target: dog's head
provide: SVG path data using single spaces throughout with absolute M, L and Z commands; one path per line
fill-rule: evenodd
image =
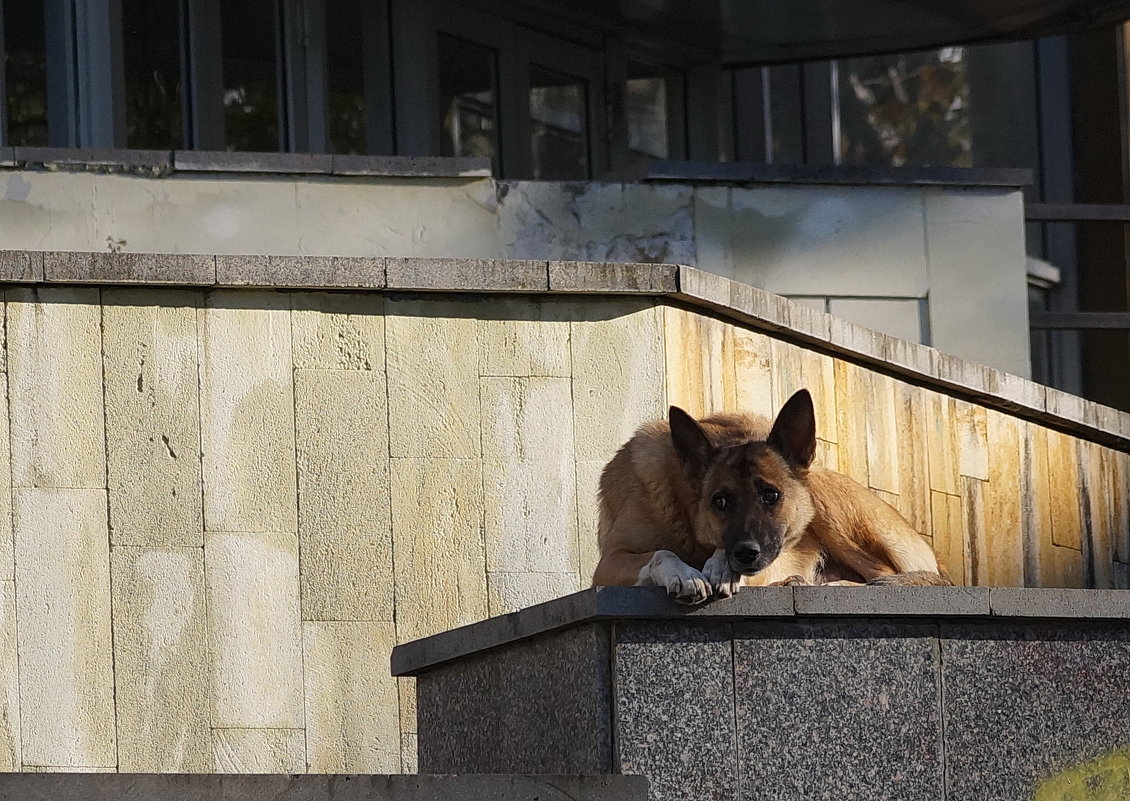
M 806 390 L 800 390 L 788 400 L 775 420 L 767 440 L 717 448 L 702 427 L 683 410 L 672 406 L 670 417 L 671 437 L 685 475 L 698 494 L 696 537 L 705 545 L 725 548 L 732 571 L 750 576 L 765 569 L 781 551 L 798 541 L 815 513 L 805 475 L 814 457 L 816 445 L 814 412 L 811 397 Z

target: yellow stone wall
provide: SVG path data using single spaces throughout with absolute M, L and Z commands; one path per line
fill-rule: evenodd
M 595 562 L 595 488 L 602 465 L 639 424 L 676 403 L 694 413 L 736 408 L 771 414 L 792 391 L 806 385 L 817 402 L 821 459 L 866 483 L 901 509 L 933 542 L 958 581 L 993 585 L 1126 586 L 1130 456 L 647 297 L 419 296 L 354 293 L 44 287 L 6 290 L 0 455 L 0 523 L 13 533 L 0 539 L 0 770 L 395 772 L 415 769 L 413 687 L 388 677 L 393 645 L 586 587 Z

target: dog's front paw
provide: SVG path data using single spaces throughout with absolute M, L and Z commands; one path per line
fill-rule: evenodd
M 711 597 L 712 591 L 710 583 L 701 572 L 688 566 L 686 572 L 671 576 L 666 583 L 667 593 L 677 602 L 690 605 L 702 603 Z
M 804 577 L 795 574 L 777 582 L 773 582 L 768 586 L 810 586 L 810 583 Z
M 736 593 L 740 585 L 741 575 L 733 572 L 730 568 L 725 549 L 719 547 L 703 566 L 702 574 L 710 585 L 713 592 L 719 598 L 729 597 Z
M 645 566 L 641 579 L 646 575 L 646 579 L 640 583 L 654 584 L 665 587 L 670 597 L 680 603 L 691 604 L 702 603 L 710 597 L 712 592 L 710 584 L 701 572 L 682 561 L 675 553 L 665 550 L 656 551 L 649 563 Z

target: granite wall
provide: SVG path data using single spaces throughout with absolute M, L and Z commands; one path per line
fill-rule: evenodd
M 1118 593 L 1084 591 L 838 588 L 750 589 L 689 615 L 649 588 L 630 588 L 607 599 L 588 593 L 406 647 L 393 664 L 417 675 L 420 697 L 420 763 L 426 771 L 582 770 L 647 776 L 652 801 L 700 798 L 712 801 L 808 801 L 819 797 L 910 801 L 973 798 L 989 801 L 1058 801 L 1125 798 L 1130 790 L 1130 699 L 1124 691 L 1130 654 L 1126 600 Z
M 637 426 L 677 403 L 696 413 L 731 407 L 770 413 L 795 389 L 807 385 L 816 398 L 822 462 L 846 471 L 898 506 L 931 540 L 959 581 L 993 585 L 1127 586 L 1130 417 L 846 324 L 741 285 L 684 268 L 532 262 L 133 257 L 129 255 L 5 253 L 0 268 L 9 271 L 0 309 L 5 335 L 0 377 L 0 579 L 0 769 L 144 772 L 394 772 L 416 768 L 416 696 L 410 679 L 390 679 L 387 659 L 393 645 L 572 592 L 587 585 L 595 562 L 595 482 L 604 463 Z M 230 288 L 267 281 L 306 289 Z

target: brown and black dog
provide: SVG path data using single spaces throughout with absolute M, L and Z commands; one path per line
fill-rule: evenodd
M 774 422 L 750 415 L 718 414 L 697 422 L 678 407 L 671 407 L 670 420 L 647 423 L 616 453 L 601 475 L 598 540 L 601 554 L 593 585 L 661 585 L 680 602 L 693 603 L 730 595 L 741 585 L 849 583 L 853 584 L 949 585 L 930 546 L 893 507 L 847 476 L 812 465 L 816 447 L 815 420 L 811 396 L 801 389 L 787 401 Z

